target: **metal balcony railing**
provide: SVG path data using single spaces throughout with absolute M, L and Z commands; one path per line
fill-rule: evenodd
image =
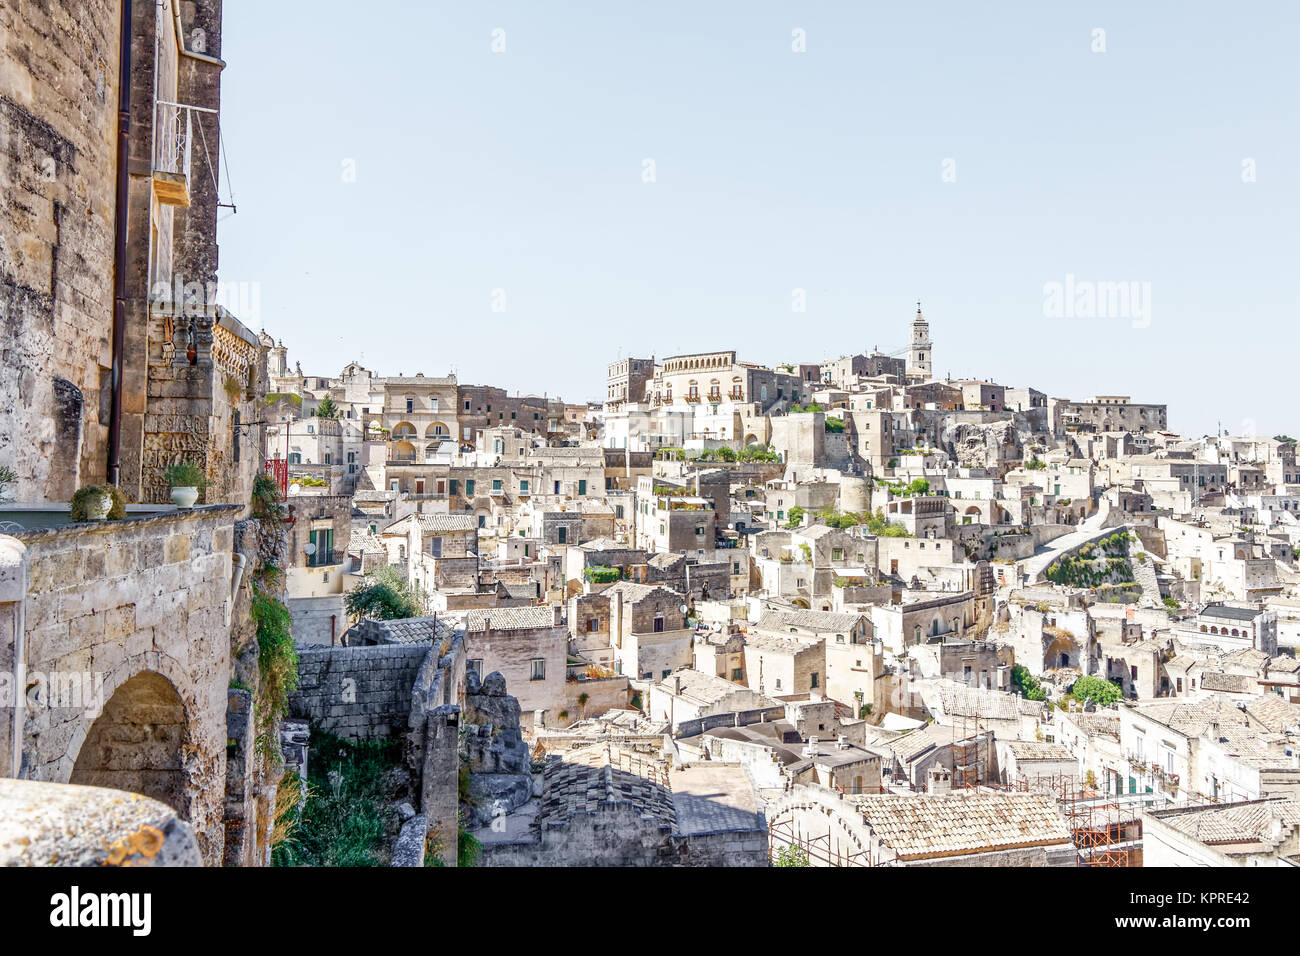
M 311 567 L 323 567 L 342 564 L 346 559 L 346 552 L 339 550 L 317 550 L 316 552 L 308 556 L 306 566 Z
M 194 128 L 198 126 L 202 137 L 202 128 L 197 113 L 216 113 L 215 110 L 167 101 L 160 100 L 155 102 L 153 160 L 155 190 L 161 202 L 188 207 L 191 178 Z

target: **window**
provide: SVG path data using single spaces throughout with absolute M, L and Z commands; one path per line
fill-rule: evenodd
M 657 614 L 653 621 L 653 632 L 658 633 L 664 632 L 664 625 L 665 623 L 662 614 Z
M 481 679 L 482 677 L 482 673 L 483 659 L 471 659 L 466 661 L 466 673 L 473 673 Z
M 779 677 L 775 679 L 775 690 L 782 690 L 782 683 Z
M 812 672 L 810 676 L 810 687 L 815 688 L 819 686 L 819 676 L 817 672 Z
M 733 668 L 732 673 L 731 680 L 736 681 L 741 681 L 743 678 L 743 670 L 740 668 Z
M 520 485 L 520 494 L 529 494 L 529 480 L 521 480 Z
M 326 565 L 333 563 L 332 559 L 333 541 L 333 529 L 314 531 L 309 532 L 309 541 L 314 547 L 309 559 L 308 565 L 314 567 Z
M 534 681 L 545 680 L 545 659 L 531 659 L 531 669 L 530 680 Z
M 406 410 L 408 413 L 414 411 L 414 396 L 407 396 L 406 401 Z
M 587 625 L 586 629 L 588 633 L 591 633 L 599 631 L 599 620 L 595 618 L 587 619 Z
M 587 483 L 585 479 L 581 479 L 578 483 L 578 492 L 579 496 L 587 494 Z
M 840 548 L 833 548 L 832 551 L 832 560 L 837 561 L 843 560 L 843 550 Z
M 502 481 L 499 479 L 494 479 L 492 483 L 492 490 L 502 490 Z
M 431 556 L 438 558 L 442 557 L 443 545 L 443 537 L 431 537 L 429 549 Z

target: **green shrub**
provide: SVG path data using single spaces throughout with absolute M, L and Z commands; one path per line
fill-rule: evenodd
M 1013 665 L 1011 674 L 1012 688 L 1014 692 L 1027 699 L 1035 701 L 1046 701 L 1046 694 L 1035 677 L 1022 665 Z
M 584 569 L 584 578 L 591 583 L 603 584 L 616 582 L 621 579 L 622 573 L 620 569 L 616 567 L 593 565 Z
M 88 516 L 88 504 L 93 501 L 97 503 L 107 494 L 111 499 L 112 503 L 107 515 L 107 520 L 120 520 L 126 516 L 126 498 L 116 486 L 107 485 L 87 485 L 77 490 L 72 497 L 70 504 L 70 517 L 73 522 L 84 522 L 90 520 Z
M 165 468 L 164 476 L 170 488 L 193 487 L 202 491 L 206 485 L 206 481 L 203 471 L 191 462 L 185 461 Z
M 1122 696 L 1122 688 L 1116 683 L 1092 676 L 1080 676 L 1069 692 L 1075 699 L 1085 703 L 1091 701 L 1099 706 L 1108 706 L 1118 701 Z
M 810 867 L 808 854 L 800 847 L 793 845 L 788 845 L 778 850 L 771 864 L 776 867 Z
M 263 591 L 254 584 L 251 614 L 256 624 L 261 682 L 259 698 L 262 705 L 261 712 L 264 718 L 286 715 L 288 708 L 288 697 L 298 683 L 298 659 L 291 633 L 291 615 L 287 607 L 276 597 Z

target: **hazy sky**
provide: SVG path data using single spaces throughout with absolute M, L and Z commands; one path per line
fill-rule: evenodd
M 226 2 L 222 125 L 236 213 L 220 223 L 222 283 L 244 283 L 245 321 L 281 337 L 308 374 L 334 375 L 353 358 L 383 374 L 456 371 L 462 380 L 583 400 L 603 398 L 605 366 L 618 358 L 734 347 L 743 359 L 767 363 L 903 348 L 918 297 L 931 324 L 935 372 L 1037 387 L 1053 396 L 1128 393 L 1137 401 L 1166 402 L 1176 431 L 1300 432 L 1295 406 L 1300 188 L 1300 5 L 1294 3 L 834 2 L 386 2 Z M 1090 283 L 1136 283 L 1127 315 L 1087 317 L 1044 290 L 1068 279 L 1086 297 Z

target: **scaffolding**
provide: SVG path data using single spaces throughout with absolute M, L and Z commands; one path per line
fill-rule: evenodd
M 860 867 L 873 865 L 865 851 L 844 852 L 838 844 L 832 845 L 830 830 L 821 836 L 810 837 L 802 833 L 793 820 L 769 821 L 769 861 L 775 863 L 780 848 L 793 847 L 802 852 L 808 860 L 810 866 Z
M 1047 779 L 1065 817 L 1076 851 L 1076 864 L 1080 867 L 1141 867 L 1142 832 L 1141 810 L 1150 800 L 1101 793 L 1094 787 L 1079 784 L 1073 776 L 1062 774 Z
M 976 704 L 973 715 L 960 714 L 960 724 L 954 721 L 953 728 L 955 732 L 960 725 L 960 736 L 951 743 L 952 767 L 951 789 L 955 790 L 979 787 L 988 783 L 997 783 L 985 779 L 983 768 L 984 755 L 982 751 L 987 745 L 987 731 L 981 729 L 979 708 Z

